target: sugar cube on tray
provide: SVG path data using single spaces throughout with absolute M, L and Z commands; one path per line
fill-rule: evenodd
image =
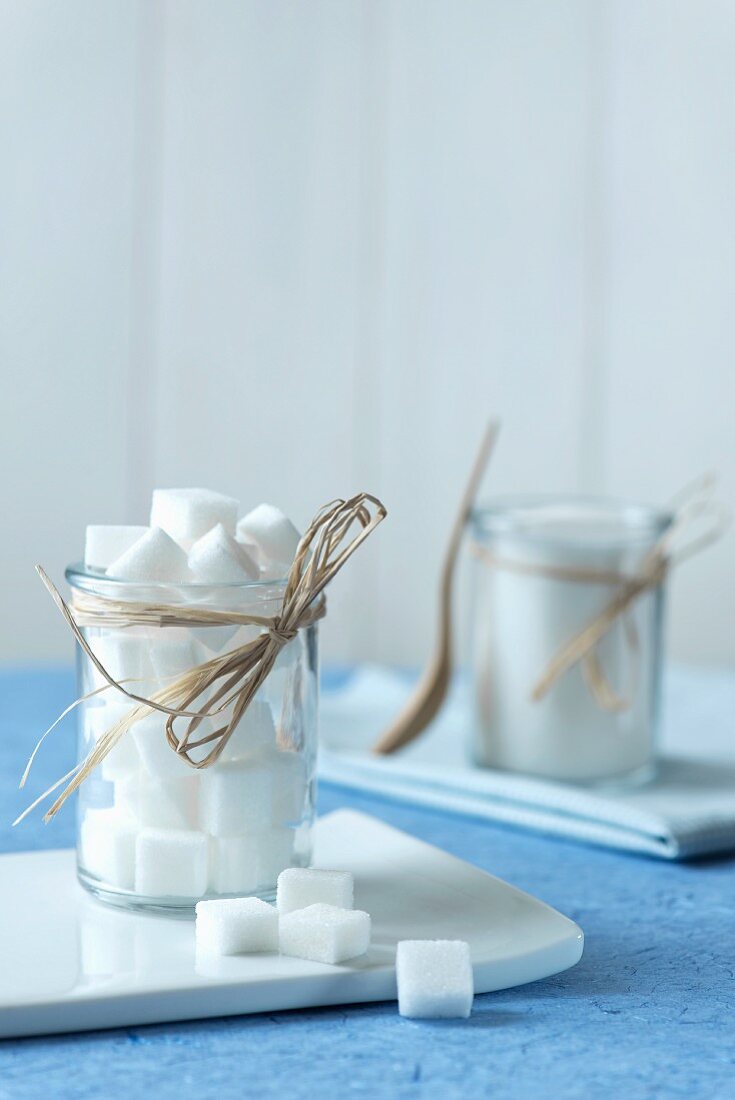
M 371 923 L 369 915 L 364 911 L 342 908 L 328 904 L 315 904 L 281 915 L 279 923 L 279 941 L 281 954 L 333 965 L 363 955 L 369 948 Z
M 150 519 L 151 526 L 160 527 L 176 542 L 187 551 L 192 548 L 195 542 L 220 523 L 227 533 L 234 537 L 239 504 L 237 500 L 207 489 L 193 488 L 175 488 L 171 489 L 154 489 Z
M 401 1015 L 413 1018 L 465 1018 L 470 1015 L 473 998 L 473 975 L 469 947 L 465 941 L 439 940 L 404 940 L 397 944 L 396 965 L 399 1011 Z
M 196 906 L 196 949 L 222 955 L 278 951 L 279 924 L 277 911 L 270 905 L 254 896 L 235 899 L 221 899 L 200 901 Z
M 278 875 L 277 890 L 277 908 L 281 914 L 287 913 L 320 903 L 345 909 L 353 909 L 354 880 L 352 873 L 346 871 L 291 867 L 284 870 Z

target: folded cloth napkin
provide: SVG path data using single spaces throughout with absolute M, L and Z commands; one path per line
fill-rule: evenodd
M 390 669 L 364 665 L 340 683 L 326 681 L 321 708 L 320 778 L 412 803 L 504 822 L 515 826 L 668 859 L 684 859 L 735 848 L 735 676 L 734 672 L 673 667 L 665 682 L 662 751 L 657 777 L 645 786 L 622 788 L 588 788 L 478 767 L 470 764 L 466 746 L 471 722 L 467 684 L 459 677 L 439 717 L 421 738 L 393 757 L 372 757 L 369 747 L 401 706 L 411 690 L 412 678 Z

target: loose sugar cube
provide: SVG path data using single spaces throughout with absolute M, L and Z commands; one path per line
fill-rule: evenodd
M 282 871 L 278 877 L 277 892 L 277 906 L 280 913 L 287 913 L 320 903 L 345 909 L 353 909 L 354 881 L 351 872 L 343 871 L 292 867 Z
M 199 896 L 206 892 L 208 880 L 208 839 L 204 833 L 188 830 L 147 828 L 142 830 L 137 837 L 135 848 L 135 889 L 137 893 L 149 896 L 168 896 L 185 898 Z
M 280 873 L 292 863 L 295 843 L 295 830 L 288 828 L 270 828 L 262 832 L 259 837 L 258 883 L 261 889 L 272 888 L 275 884 Z
M 224 762 L 250 759 L 269 750 L 275 750 L 276 731 L 270 707 L 265 701 L 254 699 L 250 704 L 221 754 L 220 761 Z
M 247 547 L 256 547 L 260 564 L 275 579 L 285 576 L 293 561 L 300 539 L 299 533 L 291 521 L 277 508 L 269 504 L 262 503 L 237 522 L 237 539 Z
M 278 948 L 278 913 L 272 906 L 257 898 L 246 898 L 200 901 L 196 907 L 196 949 L 221 955 L 229 955 L 258 952 L 276 952 Z
M 280 950 L 282 954 L 334 965 L 365 953 L 369 947 L 371 920 L 366 912 L 341 908 L 327 904 L 314 904 L 281 916 L 280 921 Z
M 107 754 L 99 767 L 101 778 L 108 781 L 118 781 L 137 773 L 140 763 L 139 752 L 129 729 L 118 740 L 116 744 Z M 132 701 L 127 705 L 110 699 L 102 706 L 88 706 L 84 708 L 83 718 L 85 739 L 90 748 L 106 733 L 125 717 L 135 705 Z
M 470 1015 L 473 998 L 473 975 L 469 947 L 465 941 L 425 940 L 400 941 L 397 946 L 396 965 L 399 1011 L 401 1015 L 416 1018 L 443 1018 L 466 1017 Z
M 86 530 L 84 562 L 86 567 L 102 571 L 107 569 L 110 564 L 123 554 L 150 529 L 144 526 L 89 525 Z
M 198 824 L 198 777 L 189 769 L 189 777 L 163 780 L 152 777 L 143 770 L 134 773 L 130 778 L 115 782 L 115 805 L 135 820 L 139 827 L 194 829 Z
M 234 536 L 238 507 L 236 500 L 210 490 L 193 488 L 177 489 L 155 489 L 152 496 L 151 525 L 160 527 L 187 551 L 199 539 L 218 524 L 222 524 L 226 532 Z
M 212 836 L 241 835 L 254 830 L 262 829 L 271 819 L 272 778 L 270 769 L 258 763 L 218 763 L 201 772 L 201 824 Z
M 130 733 L 137 747 L 142 764 L 149 775 L 160 780 L 189 777 L 193 776 L 192 767 L 169 745 L 165 729 L 167 717 L 163 712 L 153 711 L 137 721 L 131 726 Z M 187 719 L 182 718 L 178 720 L 178 727 L 185 732 Z M 202 729 L 203 723 L 197 728 L 197 735 Z
M 260 875 L 261 844 L 258 834 L 244 836 L 212 837 L 210 841 L 210 891 L 223 894 L 249 894 L 256 890 L 261 880 Z
M 114 808 L 87 810 L 81 823 L 81 862 L 84 869 L 104 883 L 122 889 L 132 889 L 134 884 L 136 828 L 135 823 Z
M 231 536 L 220 523 L 196 541 L 189 552 L 188 563 L 194 579 L 199 582 L 222 583 L 242 583 L 260 578 L 259 566 L 242 545 Z
M 273 762 L 273 824 L 297 823 L 303 818 L 307 792 L 307 781 L 306 762 L 301 754 L 289 751 L 277 751 L 268 755 L 268 760 Z
M 141 583 L 185 583 L 191 580 L 186 554 L 168 534 L 159 527 L 155 526 L 149 530 L 121 555 L 112 562 L 107 570 L 107 575 L 113 578 Z

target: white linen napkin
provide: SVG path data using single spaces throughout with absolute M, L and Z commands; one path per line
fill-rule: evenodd
M 466 749 L 470 719 L 466 684 L 458 679 L 441 714 L 421 738 L 393 757 L 373 757 L 368 749 L 410 693 L 412 679 L 396 671 L 375 666 L 361 666 L 340 689 L 323 691 L 320 716 L 321 740 L 319 773 L 322 779 L 412 803 L 470 815 L 605 846 L 645 853 L 665 859 L 678 859 L 735 849 L 735 674 L 731 671 L 672 667 L 665 683 L 662 752 L 658 776 L 646 786 L 623 788 L 580 787 L 470 765 Z

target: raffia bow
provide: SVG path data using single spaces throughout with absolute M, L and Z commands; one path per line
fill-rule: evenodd
M 320 509 L 300 540 L 286 584 L 279 613 L 274 618 L 195 607 L 134 603 L 76 591 L 70 608 L 40 565 L 35 568 L 82 649 L 109 686 L 139 704 L 99 738 L 86 758 L 32 804 L 18 821 L 67 780 L 67 785 L 43 817 L 48 822 L 135 723 L 155 710 L 167 714 L 166 737 L 171 748 L 194 769 L 208 768 L 220 757 L 252 700 L 271 671 L 281 649 L 297 636 L 298 631 L 316 622 L 326 614 L 323 590 L 387 514 L 379 499 L 363 492 L 348 500 L 334 500 Z M 83 627 L 123 628 L 133 626 L 202 627 L 232 625 L 257 625 L 263 630 L 256 639 L 193 668 L 149 697 L 139 695 L 109 674 L 84 637 Z M 232 709 L 226 720 L 215 730 L 196 738 L 196 732 L 201 723 Z M 37 752 L 49 729 L 33 751 L 21 781 L 23 787 Z M 174 725 L 178 719 L 189 719 L 181 738 L 175 733 Z M 206 754 L 196 759 L 190 753 L 211 744 Z M 355 524 L 360 530 L 348 538 Z

